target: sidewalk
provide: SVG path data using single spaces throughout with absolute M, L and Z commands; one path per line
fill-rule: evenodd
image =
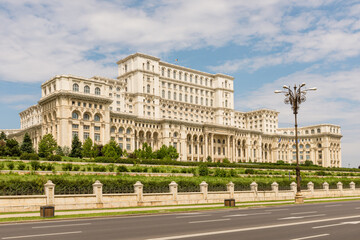
M 184 205 L 176 206 L 152 207 L 138 207 L 130 208 L 108 209 L 100 209 L 84 210 L 64 211 L 58 210 L 60 211 L 55 211 L 55 216 L 75 215 L 83 214 L 106 213 L 116 213 L 135 212 L 157 210 L 185 209 L 220 207 L 224 204 L 208 204 L 206 205 L 192 205 L 188 206 Z M 244 207 L 248 206 L 265 205 L 281 204 L 294 203 L 294 200 L 287 200 L 285 201 L 279 201 L 259 202 L 237 203 L 236 206 L 239 207 L 243 206 Z M 0 219 L 8 218 L 31 217 L 39 217 L 40 212 L 32 213 L 23 213 L 1 214 Z M 330 201 L 339 200 L 360 200 L 360 197 L 344 197 L 342 198 L 334 198 L 312 199 L 305 199 L 305 202 L 311 203 L 312 202 Z

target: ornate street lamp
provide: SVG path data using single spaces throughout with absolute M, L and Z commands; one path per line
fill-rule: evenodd
M 284 85 L 283 88 L 285 90 L 276 90 L 275 93 L 284 93 L 285 95 L 285 101 L 284 99 L 285 104 L 290 104 L 292 109 L 295 116 L 295 131 L 296 153 L 296 174 L 297 188 L 297 192 L 295 198 L 295 203 L 303 203 L 304 199 L 301 193 L 300 178 L 299 156 L 298 140 L 297 121 L 297 117 L 299 106 L 302 103 L 306 101 L 306 93 L 309 91 L 315 91 L 316 89 L 317 88 L 313 88 L 305 89 L 305 83 L 302 83 L 302 84 L 298 86 L 294 85 L 293 90 L 288 86 Z

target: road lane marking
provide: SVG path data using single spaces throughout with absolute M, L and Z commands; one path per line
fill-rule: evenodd
M 271 214 L 271 212 L 267 212 L 265 213 L 259 213 L 245 214 L 241 214 L 227 215 L 222 217 L 240 217 L 247 216 L 258 215 L 262 215 Z
M 290 240 L 301 240 L 315 238 L 327 236 L 331 235 L 329 234 L 321 234 L 317 235 L 309 236 L 305 237 L 292 239 Z
M 333 207 L 342 206 L 342 204 L 337 204 L 335 205 L 327 205 L 323 207 Z
M 210 220 L 196 221 L 188 222 L 192 224 L 193 223 L 203 223 L 212 222 L 225 221 L 232 220 L 228 218 L 229 219 L 218 219 Z
M 302 212 L 292 213 L 289 214 L 293 215 L 297 215 L 306 214 L 317 213 L 317 211 L 312 211 L 310 212 Z
M 347 219 L 360 218 L 360 215 L 355 215 L 351 216 L 323 219 L 311 220 L 300 222 L 285 223 L 279 224 L 260 226 L 256 227 L 242 228 L 226 230 L 217 231 L 209 232 L 205 232 L 190 234 L 171 236 L 156 238 L 146 239 L 149 240 L 169 240 L 178 239 L 189 238 L 207 236 L 224 234 L 231 233 L 250 231 L 267 229 L 285 227 L 292 226 L 309 224 L 325 222 L 332 221 L 343 220 Z
M 264 210 L 267 212 L 282 211 L 289 210 L 288 208 L 286 209 L 280 209 L 268 210 Z
M 311 227 L 314 229 L 323 228 L 337 226 L 350 224 L 348 225 L 355 225 L 360 223 L 360 221 L 353 221 L 351 222 L 344 222 L 336 224 L 333 224 L 320 226 Z
M 78 231 L 74 232 L 70 232 L 54 233 L 43 234 L 31 235 L 18 236 L 8 237 L 4 237 L 1 239 L 11 239 L 28 238 L 40 237 L 49 236 L 63 235 L 72 234 L 78 234 L 83 232 L 81 231 Z
M 46 228 L 50 228 L 63 227 L 67 227 L 78 226 L 87 225 L 91 225 L 91 223 L 80 223 L 78 224 L 74 224 L 60 225 L 56 225 L 42 226 L 32 227 L 33 229 Z
M 327 214 L 319 214 L 315 215 L 301 216 L 294 216 L 290 217 L 280 218 L 277 220 L 286 220 L 299 219 L 311 217 L 315 217 L 324 216 Z
M 212 216 L 209 214 L 205 215 L 196 215 L 184 216 L 180 216 L 176 217 L 177 219 L 186 218 L 190 218 L 199 217 Z

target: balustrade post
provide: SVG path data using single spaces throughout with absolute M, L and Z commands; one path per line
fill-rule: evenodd
M 204 180 L 201 184 L 200 182 L 200 192 L 203 193 L 203 199 L 205 200 L 207 199 L 208 189 L 208 185 Z
M 177 200 L 178 186 L 179 185 L 175 182 L 173 180 L 169 185 L 170 194 L 171 192 L 173 195 L 173 200 Z
M 140 202 L 143 200 L 143 184 L 139 181 L 137 181 L 134 185 L 134 193 L 137 194 L 137 201 Z
M 234 183 L 230 182 L 227 184 L 227 191 L 229 192 L 230 196 L 230 198 L 234 198 Z
M 54 205 L 55 203 L 55 184 L 50 180 L 49 179 L 45 185 L 44 184 L 45 191 L 46 201 L 46 205 Z

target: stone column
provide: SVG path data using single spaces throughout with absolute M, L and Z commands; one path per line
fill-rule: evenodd
M 206 200 L 207 200 L 208 189 L 208 185 L 204 180 L 201 184 L 200 182 L 200 192 L 203 193 L 203 199 Z
M 210 139 L 211 143 L 210 144 L 211 146 L 210 153 L 212 160 L 212 162 L 214 162 L 214 158 L 213 143 L 213 134 L 211 134 L 211 138 Z
M 350 189 L 354 191 L 355 191 L 355 184 L 356 183 L 352 182 L 348 185 L 350 185 Z
M 143 200 L 143 184 L 139 181 L 137 181 L 134 185 L 134 193 L 137 194 L 137 201 L 140 202 Z
M 208 155 L 208 134 L 206 134 L 208 133 L 204 134 L 205 147 L 204 154 L 204 158 L 206 162 Z
M 328 192 L 329 190 L 329 184 L 326 182 L 324 182 L 323 185 L 323 189 Z
M 237 162 L 236 153 L 235 143 L 235 139 L 233 136 L 232 140 L 233 138 L 232 145 L 232 162 Z
M 173 180 L 169 185 L 170 194 L 171 192 L 173 195 L 173 200 L 177 200 L 178 186 L 179 185 L 175 182 Z
M 308 182 L 307 186 L 308 190 L 310 190 L 313 195 L 314 189 L 314 185 L 311 181 L 309 182 Z
M 201 161 L 200 160 L 200 148 L 199 139 L 197 142 L 197 162 Z
M 103 201 L 103 195 L 102 188 L 103 184 L 98 180 L 97 179 L 93 185 L 92 184 L 93 188 L 93 194 L 95 194 L 96 198 L 96 203 L 98 206 L 98 204 L 102 205 Z M 99 206 L 97 207 L 101 207 L 103 206 Z
M 274 191 L 276 195 L 278 194 L 279 190 L 279 184 L 277 182 L 273 182 L 271 185 L 272 191 Z
M 258 191 L 258 184 L 256 182 L 252 182 L 250 185 L 250 187 L 251 191 L 256 192 Z
M 55 205 L 55 201 L 54 196 L 55 196 L 54 192 L 55 188 L 55 184 L 53 184 L 51 180 L 48 180 L 46 184 L 44 185 L 45 189 L 46 203 L 46 205 Z
M 230 196 L 230 198 L 234 198 L 234 183 L 230 182 L 227 184 L 227 191 L 229 192 Z
M 342 182 L 338 182 L 337 185 L 337 189 L 341 191 L 343 190 L 343 186 Z
M 231 161 L 230 146 L 230 136 L 228 135 L 226 139 L 227 143 L 227 147 L 226 156 L 224 156 L 230 160 L 228 161 Z
M 297 184 L 294 182 L 293 181 L 290 185 L 290 189 L 293 191 L 294 191 L 295 194 L 297 191 Z

